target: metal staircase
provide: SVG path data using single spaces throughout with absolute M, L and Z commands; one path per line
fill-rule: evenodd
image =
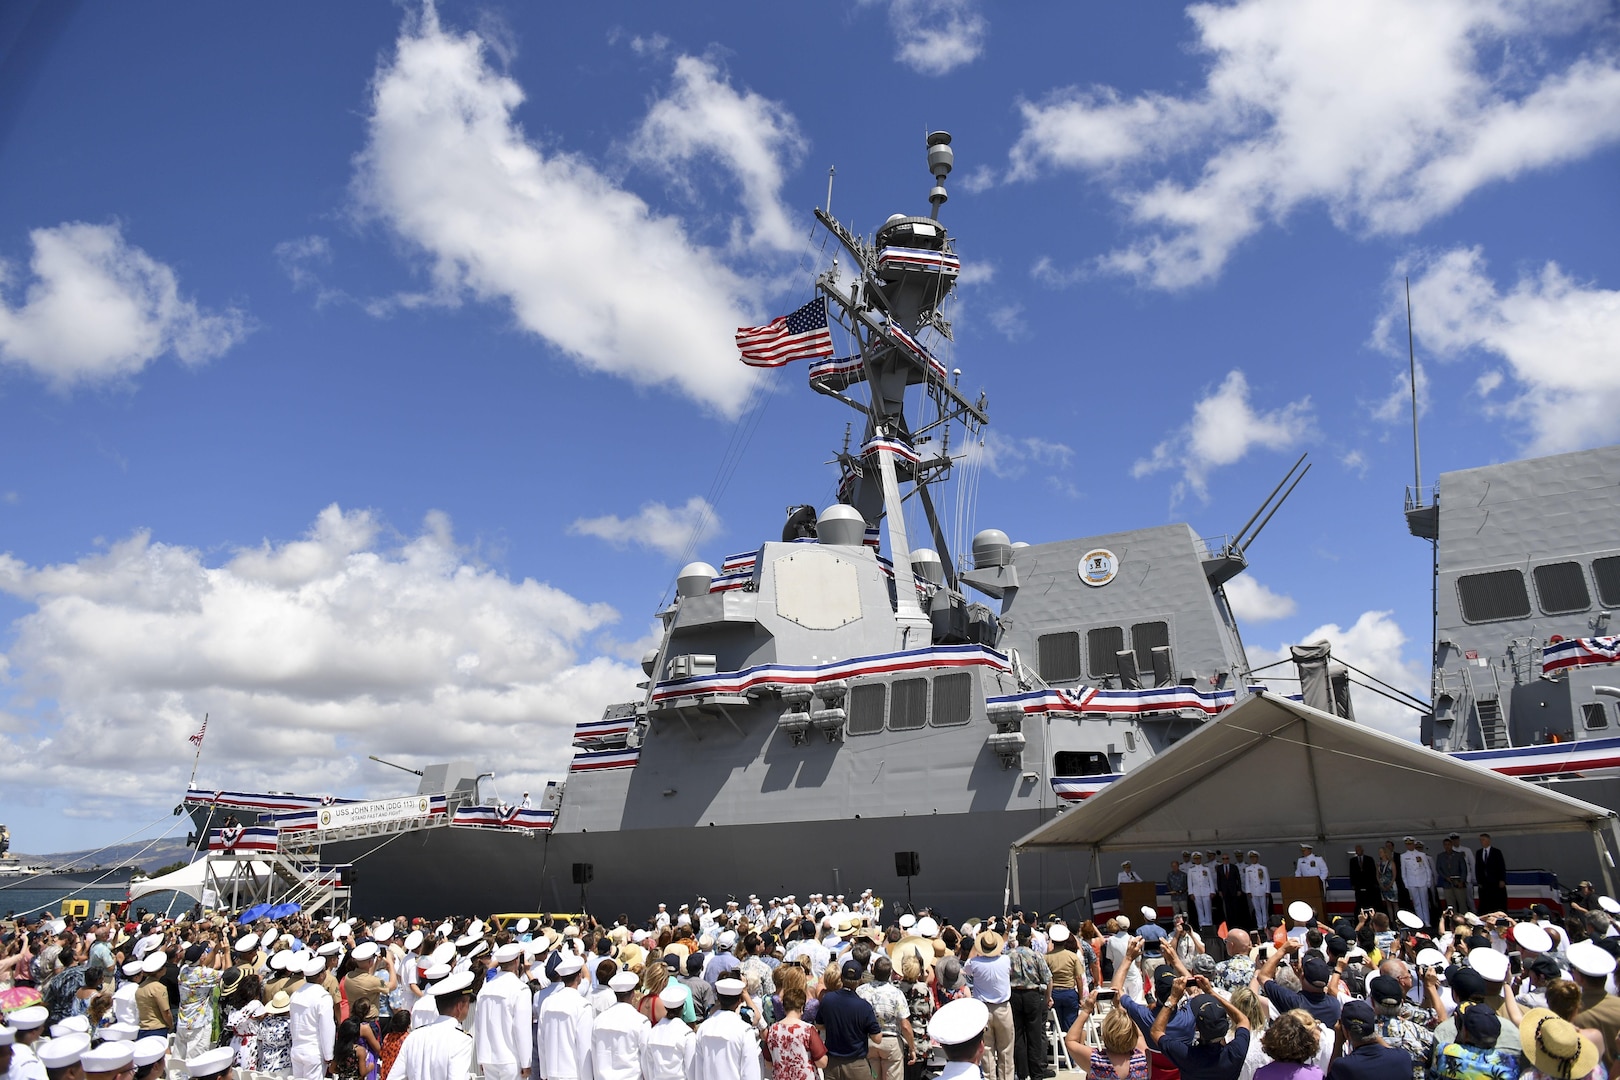
M 1490 685 L 1476 687 L 1471 667 L 1465 665 L 1462 670 L 1469 696 L 1472 701 L 1480 732 L 1482 749 L 1511 749 L 1512 743 L 1500 696 L 1500 687 L 1494 667 L 1486 666 L 1491 678 Z

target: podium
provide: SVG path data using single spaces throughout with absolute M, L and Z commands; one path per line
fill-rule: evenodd
M 1303 901 L 1311 906 L 1317 918 L 1326 923 L 1326 904 L 1322 878 L 1313 875 L 1282 877 L 1278 879 L 1281 890 L 1281 903 L 1285 916 L 1288 906 L 1295 901 Z
M 1157 914 L 1157 883 L 1152 881 L 1126 882 L 1118 885 L 1120 912 L 1128 917 L 1133 928 L 1139 927 L 1143 923 L 1141 907 L 1152 907 Z

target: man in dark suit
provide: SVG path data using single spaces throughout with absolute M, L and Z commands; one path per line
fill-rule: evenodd
M 1381 898 L 1376 861 L 1371 857 L 1365 854 L 1363 844 L 1356 844 L 1349 860 L 1349 878 L 1355 897 L 1356 910 L 1382 910 Z
M 1216 870 L 1216 890 L 1221 899 L 1225 920 L 1229 928 L 1249 928 L 1250 910 L 1246 901 L 1240 868 L 1231 863 L 1230 855 L 1223 852 Z
M 1505 859 L 1499 849 L 1494 848 L 1489 834 L 1480 834 L 1481 848 L 1475 854 L 1475 867 L 1479 893 L 1479 905 L 1481 913 L 1506 912 L 1508 896 Z

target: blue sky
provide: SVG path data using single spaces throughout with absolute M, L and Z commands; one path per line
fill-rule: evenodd
M 367 753 L 420 762 L 461 755 L 492 764 L 507 798 L 564 770 L 572 722 L 622 697 L 695 523 L 708 522 L 694 550 L 712 561 L 776 535 L 788 503 L 830 501 L 846 411 L 809 393 L 799 366 L 754 377 L 733 360 L 732 328 L 797 307 L 829 252 L 810 225 L 835 165 L 834 213 L 859 232 L 926 207 L 925 131 L 952 130 L 958 162 L 943 215 L 966 267 L 948 360 L 989 395 L 992 424 L 972 526 L 1038 542 L 1186 519 L 1203 535 L 1234 531 L 1301 451 L 1316 467 L 1258 544 L 1236 597 L 1255 657 L 1325 630 L 1346 657 L 1420 693 L 1427 687 L 1428 553 L 1399 514 L 1412 471 L 1399 280 L 1412 275 L 1424 398 L 1424 474 L 1620 439 L 1620 66 L 1613 13 L 1598 0 L 1243 1 L 1194 7 L 856 0 L 814 11 L 758 5 L 411 5 L 11 4 L 0 26 L 0 751 L 9 759 L 0 810 L 22 851 L 89 845 L 160 818 L 184 786 L 200 717 L 212 716 L 198 778 L 207 785 L 387 795 L 399 786 Z M 1413 731 L 1412 716 L 1371 704 L 1373 722 Z M 742 448 L 727 484 L 714 482 L 729 445 Z

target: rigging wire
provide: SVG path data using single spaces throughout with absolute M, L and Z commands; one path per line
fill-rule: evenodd
M 39 906 L 16 914 L 22 917 L 36 911 L 42 911 L 54 905 L 73 898 L 95 887 L 106 878 L 119 871 L 123 867 L 116 867 L 106 871 L 92 881 L 65 895 Z M 131 861 L 140 857 L 145 852 L 167 837 L 174 829 L 179 819 L 177 817 L 165 832 L 154 838 L 131 857 Z M 8 884 L 5 888 L 13 887 Z
M 161 817 L 139 827 L 100 848 L 96 849 L 51 869 L 58 870 L 65 870 L 73 868 L 102 852 L 112 848 L 166 820 L 177 817 L 175 815 L 167 813 Z M 21 881 L 0 885 L 0 892 L 22 885 Z M 170 827 L 156 839 L 162 839 L 174 830 L 172 821 Z

